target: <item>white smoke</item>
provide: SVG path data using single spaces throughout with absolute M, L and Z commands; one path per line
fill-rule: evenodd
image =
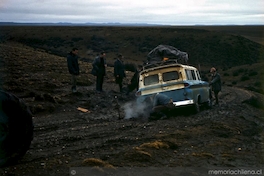
M 122 107 L 123 110 L 124 108 L 125 118 L 125 119 L 136 118 L 142 117 L 144 118 L 148 118 L 150 113 L 151 108 L 150 108 L 151 106 L 152 105 L 146 102 L 139 103 L 135 101 L 131 102 L 129 102 L 125 103 Z

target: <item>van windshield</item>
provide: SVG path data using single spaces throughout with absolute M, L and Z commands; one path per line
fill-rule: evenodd
M 179 79 L 179 75 L 177 71 L 173 71 L 169 72 L 163 73 L 163 81 L 165 82 L 173 80 L 178 80 Z
M 156 75 L 151 75 L 144 78 L 144 84 L 145 86 L 159 83 L 159 79 L 158 74 L 154 74 Z

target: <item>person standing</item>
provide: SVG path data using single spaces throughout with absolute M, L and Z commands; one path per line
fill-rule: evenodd
M 219 100 L 218 95 L 221 90 L 221 78 L 219 73 L 217 73 L 215 68 L 213 66 L 210 70 L 210 71 L 212 78 L 211 82 L 209 84 L 212 88 L 213 94 L 214 92 L 215 99 L 216 101 L 214 105 L 219 105 Z M 212 99 L 212 96 L 211 97 Z
M 96 91 L 101 92 L 103 92 L 102 85 L 103 87 L 104 76 L 106 75 L 106 71 L 105 69 L 107 65 L 106 64 L 106 60 L 105 58 L 106 54 L 103 50 L 100 55 L 95 58 L 92 65 L 93 65 L 92 73 L 95 77 L 96 75 Z
M 77 92 L 76 83 L 77 83 L 76 78 L 77 75 L 79 75 L 79 71 L 78 54 L 78 50 L 77 48 L 73 48 L 71 52 L 67 55 L 67 63 L 69 72 L 71 75 L 72 88 L 71 89 L 73 93 Z
M 114 74 L 116 85 L 117 83 L 119 85 L 119 89 L 122 94 L 123 88 L 123 79 L 126 77 L 125 70 L 123 62 L 123 57 L 120 53 L 118 56 L 118 57 L 114 63 Z
M 142 65 L 138 65 L 136 69 L 135 67 L 135 72 L 132 78 L 131 79 L 130 84 L 127 86 L 127 90 L 126 95 L 130 95 L 128 94 L 134 90 L 134 89 L 138 90 L 139 84 L 139 75 L 142 70 L 143 66 Z

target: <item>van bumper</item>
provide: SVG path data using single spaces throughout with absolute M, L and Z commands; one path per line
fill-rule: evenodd
M 181 101 L 173 102 L 174 106 L 181 106 L 194 104 L 194 101 L 192 100 L 183 100 L 185 101 Z

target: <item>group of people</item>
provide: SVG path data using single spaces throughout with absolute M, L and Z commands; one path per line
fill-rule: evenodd
M 123 60 L 124 56 L 120 53 L 114 63 L 114 72 L 115 82 L 119 87 L 119 91 L 122 93 L 126 93 L 127 95 L 131 92 L 136 89 L 138 89 L 138 80 L 139 72 L 142 68 L 142 66 L 140 66 L 136 69 L 134 74 L 131 80 L 131 82 L 128 86 L 126 91 L 124 91 L 123 86 L 123 80 L 126 76 L 125 70 L 125 66 Z M 106 68 L 107 66 L 106 61 L 106 57 L 105 59 L 106 54 L 103 50 L 100 54 L 100 55 L 96 56 L 92 64 L 93 67 L 91 73 L 92 75 L 96 76 L 96 91 L 99 93 L 103 92 L 103 87 L 104 77 L 106 74 Z M 73 48 L 71 52 L 67 55 L 67 63 L 69 72 L 71 75 L 71 79 L 72 85 L 71 89 L 73 93 L 77 92 L 76 85 L 76 76 L 80 73 L 79 69 L 78 58 L 78 50 L 77 48 Z
M 96 78 L 96 91 L 103 92 L 102 85 L 103 85 L 104 77 L 106 74 L 106 58 L 105 60 L 106 52 L 102 52 L 93 60 L 93 68 L 91 72 Z M 78 52 L 78 48 L 73 48 L 71 52 L 68 54 L 67 59 L 69 72 L 72 76 L 72 92 L 76 92 L 76 77 L 79 73 L 78 56 L 77 57 Z M 221 78 L 219 72 L 218 74 L 216 70 L 213 66 L 210 70 L 211 76 L 212 78 L 209 84 L 211 86 L 210 99 L 213 100 L 213 94 L 215 98 L 215 105 L 219 105 L 219 100 L 218 95 L 221 90 Z M 114 71 L 115 83 L 118 84 L 120 92 L 123 92 L 123 80 L 126 76 L 125 71 L 125 67 L 123 61 L 123 57 L 120 53 L 114 63 Z M 158 113 L 162 112 L 160 110 L 165 108 L 171 108 L 172 101 L 169 97 L 165 97 L 165 95 L 161 94 L 156 94 L 153 99 L 153 112 Z M 126 93 L 127 94 L 135 89 L 138 89 L 138 85 L 139 71 L 143 68 L 140 65 L 135 71 L 135 73 L 131 80 L 131 84 L 128 85 Z M 162 113 L 161 115 L 165 117 Z

